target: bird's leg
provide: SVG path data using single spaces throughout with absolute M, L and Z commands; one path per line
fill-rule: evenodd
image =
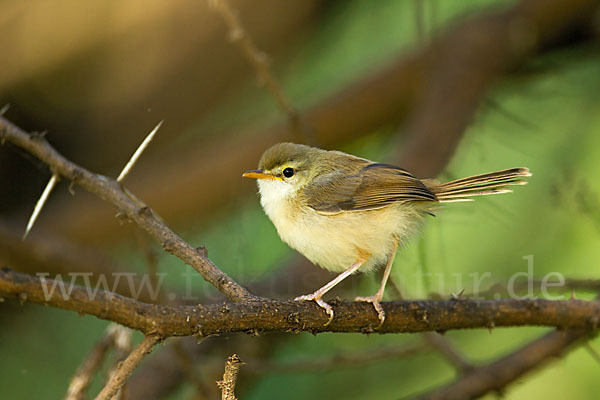
M 383 278 L 381 282 L 380 286 L 378 290 L 374 296 L 364 297 L 356 297 L 354 301 L 363 301 L 371 303 L 377 312 L 378 316 L 380 322 L 376 329 L 382 326 L 384 322 L 386 317 L 382 307 L 380 303 L 383 298 L 385 287 L 390 274 L 393 263 L 398 245 L 397 242 L 393 250 L 389 256 L 387 262 L 384 272 Z
M 343 280 L 348 276 L 355 272 L 359 268 L 363 265 L 366 259 L 360 259 L 360 260 L 350 266 L 350 267 L 324 286 L 316 291 L 314 293 L 297 297 L 293 300 L 298 301 L 314 301 L 328 313 L 329 319 L 324 326 L 326 326 L 333 320 L 334 314 L 332 307 L 322 299 L 322 296 Z

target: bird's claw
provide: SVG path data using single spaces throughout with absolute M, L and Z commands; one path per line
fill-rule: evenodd
M 361 301 L 371 303 L 373 306 L 378 315 L 379 321 L 380 321 L 376 329 L 380 328 L 383 324 L 385 320 L 386 316 L 380 303 L 381 299 L 377 296 L 361 297 L 359 296 L 354 299 L 354 301 Z
M 326 311 L 329 316 L 328 321 L 323 325 L 325 326 L 329 325 L 333 319 L 334 315 L 333 308 L 327 303 L 319 296 L 314 293 L 307 295 L 299 296 L 294 299 L 294 301 L 314 301 L 322 308 Z

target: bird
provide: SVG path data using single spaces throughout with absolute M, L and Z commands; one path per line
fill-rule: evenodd
M 372 296 L 358 297 L 354 301 L 364 301 L 372 304 L 377 314 L 380 328 L 386 319 L 381 303 L 398 247 L 417 232 L 427 215 L 434 215 L 441 203 L 472 201 L 475 196 L 498 194 L 511 192 L 508 186 L 526 184 L 531 173 L 528 168 L 514 168 L 476 175 L 444 183 L 429 179 L 420 180 L 407 171 L 394 165 L 376 162 L 339 151 L 322 149 L 301 144 L 285 142 L 276 144 L 266 150 L 260 159 L 257 169 L 244 172 L 243 177 L 256 179 L 262 207 L 283 241 L 317 265 L 339 275 L 315 292 L 294 298 L 298 301 L 314 301 L 329 315 L 326 326 L 334 319 L 333 307 L 322 299 L 325 294 L 348 276 L 357 272 L 369 272 L 380 267 L 385 267 L 379 290 Z

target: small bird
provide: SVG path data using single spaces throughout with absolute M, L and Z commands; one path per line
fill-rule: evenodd
M 473 196 L 508 193 L 506 186 L 527 184 L 525 178 L 531 176 L 528 168 L 515 168 L 477 175 L 441 184 L 433 180 L 420 180 L 405 170 L 392 165 L 378 163 L 338 151 L 329 151 L 294 143 L 279 143 L 266 150 L 259 161 L 259 169 L 245 172 L 242 176 L 257 179 L 261 205 L 276 228 L 281 239 L 316 264 L 340 275 L 313 293 L 297 297 L 296 301 L 314 301 L 328 313 L 329 319 L 326 325 L 332 321 L 334 314 L 332 307 L 322 299 L 323 295 L 348 276 L 358 271 L 367 272 L 385 264 L 384 275 L 378 291 L 371 297 L 357 297 L 354 301 L 365 301 L 372 304 L 379 317 L 379 327 L 385 322 L 385 314 L 380 304 L 398 246 L 418 230 L 426 215 L 433 215 L 440 203 L 470 201 Z

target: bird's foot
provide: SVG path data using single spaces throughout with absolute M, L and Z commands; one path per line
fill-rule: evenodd
M 375 295 L 374 296 L 364 297 L 360 297 L 360 296 L 355 298 L 354 301 L 362 301 L 371 303 L 373 306 L 378 315 L 379 321 L 380 321 L 376 329 L 380 328 L 383 324 L 385 320 L 386 317 L 380 302 L 382 300 L 381 296 Z
M 311 294 L 300 296 L 295 298 L 294 301 L 314 301 L 322 308 L 326 311 L 329 316 L 328 321 L 323 325 L 325 326 L 329 325 L 333 319 L 334 315 L 333 308 L 321 298 L 322 294 L 316 292 Z

